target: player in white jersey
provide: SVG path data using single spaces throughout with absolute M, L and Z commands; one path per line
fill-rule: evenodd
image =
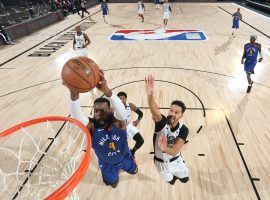
M 163 20 L 164 26 L 167 26 L 168 21 L 170 12 L 172 12 L 170 4 L 169 5 L 168 0 L 166 0 L 164 4 L 163 5 Z
M 125 106 L 127 114 L 127 120 L 126 118 L 127 128 L 127 135 L 131 138 L 136 142 L 134 147 L 130 150 L 134 157 L 136 151 L 143 145 L 144 141 L 144 140 L 136 127 L 139 123 L 143 116 L 143 112 L 132 103 L 128 103 L 127 100 L 127 94 L 124 92 L 119 92 L 117 95 L 121 100 Z M 131 122 L 131 113 L 132 111 L 136 112 L 138 115 L 138 119 L 133 122 Z
M 76 26 L 75 29 L 76 31 L 73 42 L 73 49 L 77 51 L 78 56 L 86 56 L 86 57 L 88 56 L 88 52 L 87 47 L 90 43 L 90 40 L 86 34 L 81 32 L 81 30 L 80 26 Z
M 141 17 L 142 21 L 143 23 L 144 21 L 144 17 L 145 7 L 142 0 L 139 0 L 138 3 L 138 15 Z
M 171 103 L 170 109 L 167 117 L 162 115 L 156 103 L 153 95 L 154 91 L 154 77 L 151 75 L 145 78 L 145 86 L 147 94 L 149 108 L 151 112 L 153 119 L 155 123 L 155 132 L 153 137 L 154 147 L 154 162 L 157 169 L 163 179 L 167 182 L 173 185 L 178 178 L 182 183 L 186 183 L 189 179 L 189 173 L 187 168 L 183 160 L 180 152 L 185 143 L 189 130 L 184 124 L 178 121 L 183 117 L 183 114 L 186 108 L 184 102 L 176 100 Z

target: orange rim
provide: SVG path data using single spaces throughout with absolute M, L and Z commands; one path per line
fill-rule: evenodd
M 78 184 L 83 177 L 89 165 L 91 158 L 90 152 L 92 144 L 91 143 L 91 138 L 89 130 L 80 122 L 72 118 L 57 116 L 46 116 L 48 117 L 43 117 L 27 121 L 19 124 L 0 133 L 0 140 L 12 134 L 16 131 L 22 128 L 31 126 L 40 123 L 48 121 L 59 121 L 70 122 L 78 126 L 82 129 L 85 134 L 87 138 L 87 148 L 83 159 L 80 165 L 71 177 L 60 187 L 50 195 L 45 198 L 47 200 L 63 199 L 67 197 Z

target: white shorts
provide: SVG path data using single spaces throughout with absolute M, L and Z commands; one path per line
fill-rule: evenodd
M 140 131 L 131 123 L 129 123 L 126 128 L 127 134 L 129 138 L 130 136 L 131 140 L 134 136 L 134 135 L 138 133 Z
M 138 14 L 142 14 L 143 16 L 144 12 L 143 10 L 142 10 L 138 10 Z
M 87 48 L 83 48 L 81 49 L 77 49 L 76 52 L 78 56 L 86 56 L 87 58 L 88 54 L 88 49 Z
M 169 12 L 163 12 L 163 19 L 169 19 Z
M 173 178 L 173 176 L 175 176 L 179 178 L 184 178 L 189 176 L 189 172 L 183 161 L 182 157 L 180 155 L 179 158 L 172 162 L 164 163 L 160 162 L 155 160 L 155 165 L 159 173 L 163 180 L 167 181 L 165 182 L 170 182 Z

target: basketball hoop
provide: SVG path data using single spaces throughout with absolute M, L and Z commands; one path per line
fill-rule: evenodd
M 0 169 L 0 197 L 4 196 L 13 199 L 19 197 L 19 199 L 48 199 L 46 200 L 64 199 L 70 195 L 72 199 L 79 199 L 73 191 L 83 177 L 89 166 L 91 158 L 90 152 L 91 148 L 91 137 L 89 131 L 83 124 L 76 120 L 71 118 L 56 116 L 49 116 L 28 121 L 17 125 L 5 131 L 0 133 L 0 156 L 1 160 Z M 10 172 L 13 167 L 15 172 Z M 15 164 L 7 164 L 12 161 Z M 6 159 L 8 162 L 4 163 Z M 15 166 L 17 162 L 17 167 Z

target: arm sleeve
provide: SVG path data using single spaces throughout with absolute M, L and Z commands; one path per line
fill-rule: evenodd
M 183 125 L 178 136 L 176 137 L 183 139 L 185 141 L 186 141 L 189 131 L 189 129 L 184 125 Z
M 163 115 L 162 114 L 162 119 L 158 122 L 155 123 L 155 132 L 159 132 L 160 131 L 166 126 L 167 122 L 167 118 Z
M 89 120 L 83 113 L 81 109 L 80 103 L 79 99 L 75 101 L 71 101 L 70 105 L 71 109 L 71 118 L 77 119 L 79 121 L 86 126 L 89 122 Z
M 141 120 L 143 116 L 143 113 L 138 107 L 136 111 L 135 111 L 138 115 L 138 120 Z
M 114 94 L 113 93 L 111 97 L 109 97 L 109 99 L 110 101 L 114 110 L 115 110 L 114 113 L 114 117 L 119 120 L 121 121 L 125 121 L 127 117 L 127 115 L 124 104 L 122 102 L 119 97 L 118 97 Z

